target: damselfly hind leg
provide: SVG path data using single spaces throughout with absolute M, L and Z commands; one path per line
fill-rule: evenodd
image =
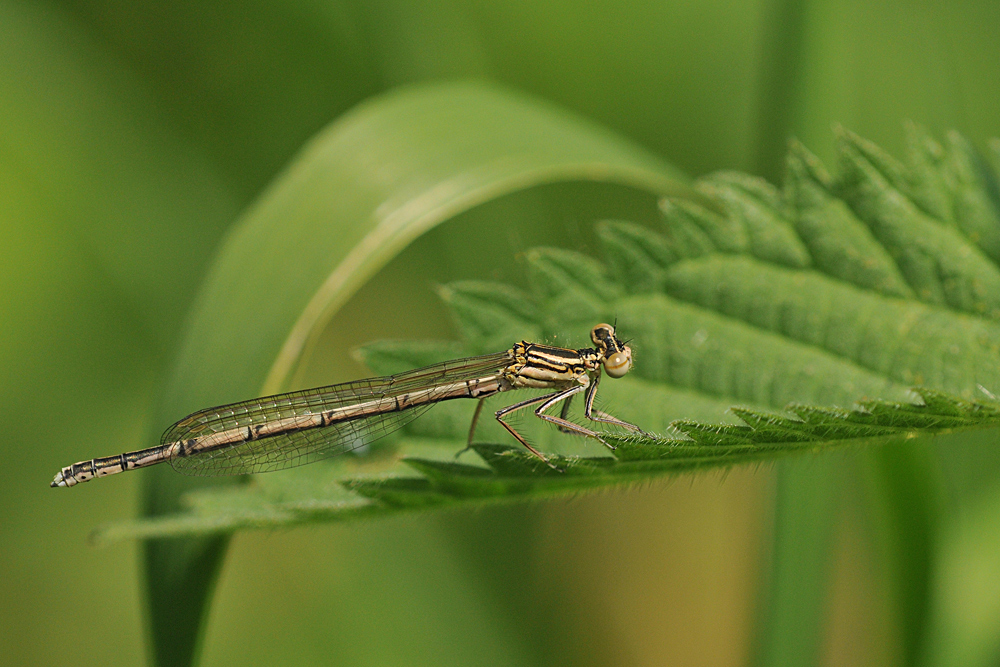
M 502 417 L 514 412 L 549 400 L 564 393 L 565 392 L 557 392 L 557 393 L 529 399 L 507 407 L 500 410 L 495 413 L 497 421 L 517 440 L 533 454 L 544 462 L 551 468 L 560 472 L 564 472 L 563 470 L 552 463 L 540 452 L 531 445 L 511 426 Z
M 455 458 L 458 459 L 463 454 L 470 449 L 473 443 L 476 427 L 486 399 L 482 398 L 478 401 L 470 426 L 466 447 L 456 453 Z

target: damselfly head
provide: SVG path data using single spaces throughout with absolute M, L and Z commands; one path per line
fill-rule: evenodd
M 591 336 L 593 342 L 602 355 L 604 368 L 607 374 L 613 378 L 619 378 L 628 373 L 632 366 L 632 353 L 630 347 L 615 336 L 615 328 L 611 325 L 602 323 L 593 328 Z

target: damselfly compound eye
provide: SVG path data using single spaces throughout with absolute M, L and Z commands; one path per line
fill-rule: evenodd
M 605 360 L 604 365 L 605 370 L 610 377 L 614 378 L 618 378 L 622 377 L 628 373 L 632 366 L 631 351 L 629 347 L 625 346 L 623 350 L 611 355 Z

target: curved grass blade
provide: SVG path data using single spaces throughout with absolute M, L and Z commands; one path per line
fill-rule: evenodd
M 232 231 L 209 273 L 192 314 L 156 423 L 167 423 L 198 408 L 247 396 L 273 393 L 283 388 L 298 360 L 313 346 L 326 323 L 354 292 L 409 243 L 439 223 L 484 202 L 531 187 L 569 181 L 595 181 L 625 185 L 657 196 L 682 190 L 680 177 L 662 162 L 625 141 L 553 107 L 492 86 L 470 83 L 432 85 L 401 90 L 361 105 L 316 137 Z M 193 658 L 213 578 L 225 549 L 224 537 L 204 540 L 153 540 L 146 543 L 146 564 L 154 651 L 160 664 L 188 664 Z M 148 478 L 144 510 L 148 517 L 169 514 L 181 508 L 181 496 L 203 484 L 154 468 Z

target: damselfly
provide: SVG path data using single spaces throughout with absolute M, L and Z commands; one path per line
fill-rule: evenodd
M 175 470 L 192 475 L 233 475 L 272 471 L 301 465 L 357 449 L 395 431 L 437 403 L 458 398 L 479 398 L 467 440 L 471 445 L 484 399 L 502 392 L 519 389 L 551 389 L 555 392 L 526 400 L 496 411 L 495 417 L 512 436 L 545 463 L 556 468 L 504 419 L 508 414 L 537 405 L 533 414 L 565 431 L 592 438 L 614 449 L 599 433 L 566 419 L 572 396 L 585 392 L 584 415 L 592 421 L 610 424 L 641 432 L 639 428 L 593 408 L 602 369 L 615 379 L 624 376 L 632 367 L 632 349 L 616 337 L 613 325 L 599 324 L 590 332 L 594 348 L 574 350 L 521 341 L 505 352 L 444 362 L 392 376 L 374 378 L 272 396 L 201 410 L 177 422 L 162 435 L 160 446 L 72 464 L 56 474 L 51 487 L 68 487 L 91 479 L 168 461 Z M 562 401 L 560 417 L 545 412 Z

